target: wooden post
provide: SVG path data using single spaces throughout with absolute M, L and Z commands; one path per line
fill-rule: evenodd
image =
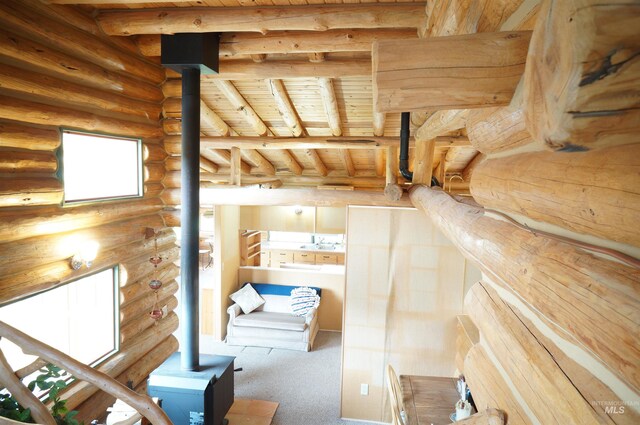
M 373 134 L 376 136 L 382 136 L 384 135 L 384 131 L 386 119 L 386 114 L 374 111 L 373 112 Z
M 229 182 L 231 185 L 240 186 L 241 184 L 241 178 L 240 155 L 240 149 L 234 146 L 231 150 L 231 163 L 230 161 L 231 169 L 230 178 Z
M 386 182 L 384 192 L 385 198 L 391 201 L 397 201 L 403 196 L 403 189 L 397 184 L 398 176 L 398 170 L 397 149 L 393 147 L 387 147 L 386 152 L 386 157 L 385 178 Z
M 390 112 L 474 108 L 509 104 L 524 69 L 531 32 L 515 32 L 482 33 L 456 36 L 409 40 L 376 41 L 372 51 L 375 111 Z
M 640 38 L 636 29 L 640 24 L 640 16 L 635 2 L 605 3 L 594 0 L 544 0 L 532 39 L 525 74 L 524 100 L 527 128 L 536 141 L 550 149 L 569 151 L 594 149 L 607 146 L 638 142 L 640 131 L 640 112 L 637 92 L 640 61 L 637 53 L 640 49 Z
M 421 140 L 416 141 L 416 150 L 414 160 L 413 175 L 412 184 L 423 184 L 427 186 L 431 186 L 431 182 L 435 149 L 435 139 L 425 141 Z

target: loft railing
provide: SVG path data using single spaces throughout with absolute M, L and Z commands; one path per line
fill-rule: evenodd
M 34 355 L 39 358 L 31 365 L 14 372 L 0 349 L 0 382 L 24 408 L 29 408 L 33 419 L 40 425 L 56 425 L 55 420 L 45 405 L 24 385 L 21 379 L 36 371 L 45 364 L 50 363 L 62 368 L 76 378 L 90 383 L 96 386 L 101 390 L 123 401 L 155 425 L 173 425 L 164 411 L 149 397 L 135 392 L 111 377 L 90 367 L 51 347 L 0 321 L 0 338 L 6 338 L 21 348 L 25 354 Z M 20 423 L 4 418 L 0 418 L 0 424 L 7 424 Z M 125 425 L 132 423 L 133 417 L 119 423 Z

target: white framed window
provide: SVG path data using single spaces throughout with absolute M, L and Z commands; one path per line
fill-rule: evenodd
M 119 309 L 118 270 L 117 266 L 93 274 L 52 289 L 0 307 L 0 320 L 88 365 L 93 366 L 119 350 Z M 14 371 L 33 362 L 37 357 L 24 354 L 18 346 L 4 338 L 0 342 L 0 347 Z
M 62 158 L 61 162 L 64 186 L 64 200 L 65 204 L 101 200 L 138 197 L 143 196 L 142 155 L 142 145 L 140 139 L 136 139 L 78 132 L 69 130 L 62 130 Z

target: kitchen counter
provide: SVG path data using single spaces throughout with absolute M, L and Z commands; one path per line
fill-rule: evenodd
M 261 249 L 264 250 L 279 250 L 296 251 L 314 253 L 320 253 L 329 254 L 327 253 L 344 254 L 345 252 L 345 245 L 331 245 L 334 249 L 328 248 L 316 247 L 315 244 L 307 244 L 287 242 L 267 242 L 262 242 Z M 327 243 L 322 245 L 328 245 Z

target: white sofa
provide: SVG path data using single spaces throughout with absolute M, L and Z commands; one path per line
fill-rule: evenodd
M 227 328 L 226 343 L 232 345 L 255 346 L 290 349 L 304 351 L 310 351 L 318 330 L 318 324 L 317 309 L 313 309 L 305 316 L 296 316 L 291 313 L 290 300 L 290 295 L 295 286 L 255 283 L 251 283 L 252 286 L 266 302 L 248 315 L 243 313 L 239 305 L 235 303 L 228 308 L 229 320 Z M 320 297 L 322 289 L 312 287 Z

